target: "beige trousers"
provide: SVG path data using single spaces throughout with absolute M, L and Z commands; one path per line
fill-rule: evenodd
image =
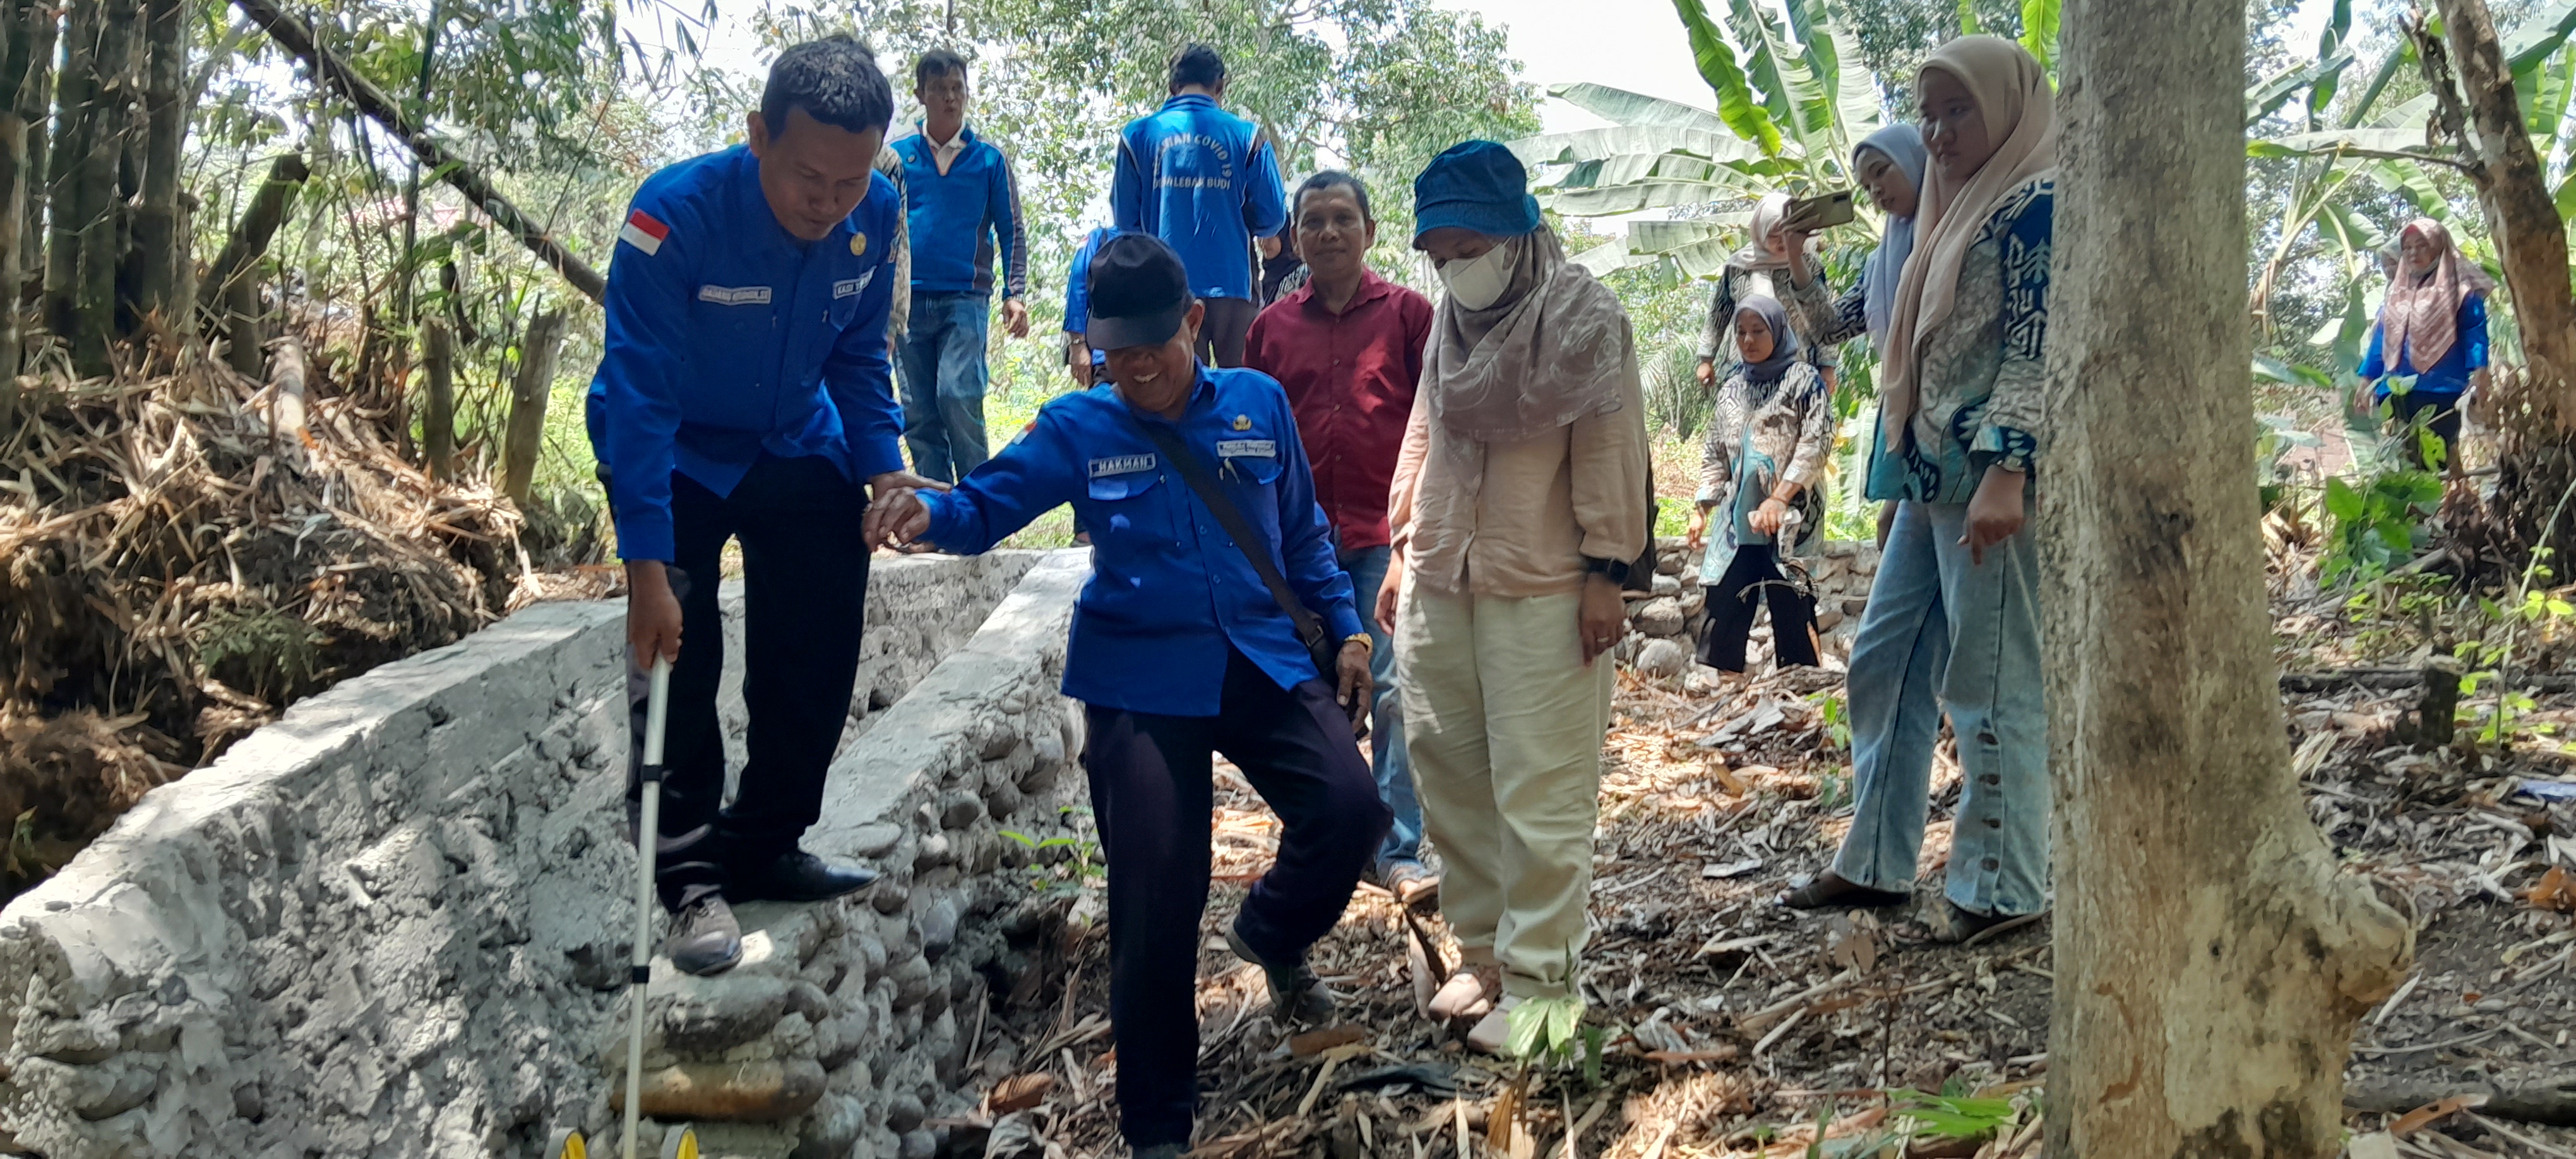
M 1405 693 L 1405 741 L 1428 835 L 1444 861 L 1440 907 L 1470 959 L 1500 961 L 1508 994 L 1526 998 L 1573 994 L 1576 961 L 1584 945 L 1602 745 L 1614 687 L 1613 666 L 1606 657 L 1585 668 L 1578 649 L 1579 594 L 1510 598 L 1447 595 L 1421 588 L 1408 579 L 1400 607 L 1396 649 Z

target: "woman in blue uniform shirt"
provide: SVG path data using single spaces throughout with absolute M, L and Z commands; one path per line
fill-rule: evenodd
M 946 551 L 976 554 L 1067 501 L 1093 536 L 1093 574 L 1076 605 L 1062 690 L 1087 706 L 1086 770 L 1105 857 L 1112 961 L 1111 1014 L 1118 1056 L 1122 1134 L 1142 1159 L 1177 1159 L 1193 1131 L 1198 1043 L 1194 988 L 1200 925 L 1210 875 L 1211 755 L 1221 751 L 1238 766 L 1286 825 L 1275 864 L 1252 889 L 1226 939 L 1235 953 L 1266 970 L 1276 1015 L 1323 1022 L 1333 1003 L 1305 962 L 1308 948 L 1335 924 L 1392 820 L 1355 738 L 1370 695 L 1370 641 L 1358 618 L 1348 577 L 1338 566 L 1289 403 L 1278 382 L 1254 370 L 1205 368 L 1191 354 L 1204 312 L 1174 251 L 1151 235 L 1124 233 L 1100 246 L 1089 271 L 1088 344 L 1103 351 L 1113 383 L 1052 400 L 1025 434 L 948 493 L 898 491 L 868 512 L 870 542 L 929 542 Z M 1254 547 L 1339 644 L 1332 674 L 1321 674 L 1292 617 L 1156 438 L 1173 436 L 1262 540 Z

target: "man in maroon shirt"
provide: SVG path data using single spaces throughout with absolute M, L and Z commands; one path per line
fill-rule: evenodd
M 1423 295 L 1380 278 L 1364 262 L 1376 234 L 1365 186 L 1349 173 L 1324 170 L 1305 180 L 1290 203 L 1295 245 L 1310 269 L 1307 283 L 1264 309 L 1249 329 L 1244 363 L 1281 381 L 1292 404 L 1314 474 L 1318 500 L 1334 527 L 1340 563 L 1359 592 L 1376 592 L 1389 567 L 1391 537 L 1386 517 L 1389 489 L 1419 381 L 1434 308 Z M 1396 818 L 1374 871 L 1375 879 L 1408 904 L 1436 894 L 1439 880 L 1418 859 L 1423 825 L 1404 749 L 1392 642 L 1371 617 L 1362 617 L 1373 640 L 1372 674 L 1378 693 L 1374 709 L 1374 761 L 1380 792 Z

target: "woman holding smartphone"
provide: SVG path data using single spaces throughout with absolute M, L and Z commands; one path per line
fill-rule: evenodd
M 1714 387 L 1727 375 L 1720 375 L 1719 359 L 1727 360 L 1726 372 L 1732 375 L 1738 355 L 1734 324 L 1744 300 L 1758 294 L 1785 301 L 1789 292 L 1788 275 L 1794 261 L 1804 261 L 1806 234 L 1797 234 L 1794 245 L 1789 227 L 1790 196 L 1776 191 L 1762 199 L 1751 218 L 1749 241 L 1730 258 L 1720 275 L 1698 350 L 1696 376 L 1702 387 Z M 1832 389 L 1837 361 L 1829 346 L 1816 342 L 1813 335 L 1801 332 L 1799 358 L 1817 370 L 1829 394 Z M 1792 326 L 1802 325 L 1793 315 Z

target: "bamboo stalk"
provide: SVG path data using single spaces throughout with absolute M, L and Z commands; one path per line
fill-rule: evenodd
M 138 314 L 170 317 L 181 267 L 187 262 L 187 248 L 180 233 L 182 152 L 189 110 L 184 86 L 187 74 L 188 26 L 181 0 L 148 0 L 146 31 L 148 50 L 144 104 L 146 119 L 141 197 L 133 221 L 133 250 L 137 266 L 133 305 Z M 185 326 L 187 318 L 171 318 L 173 325 Z
M 504 493 L 523 508 L 529 501 L 544 431 L 544 416 L 569 316 L 560 306 L 540 314 L 529 327 L 520 344 L 521 358 L 514 384 L 504 443 Z
M 81 115 L 87 147 L 74 180 L 77 237 L 72 312 L 66 332 L 76 372 L 86 376 L 105 376 L 112 368 L 108 349 L 117 327 L 117 276 L 126 251 L 121 243 L 122 207 L 118 192 L 119 169 L 129 134 L 139 0 L 106 0 L 96 43 L 92 95 Z

